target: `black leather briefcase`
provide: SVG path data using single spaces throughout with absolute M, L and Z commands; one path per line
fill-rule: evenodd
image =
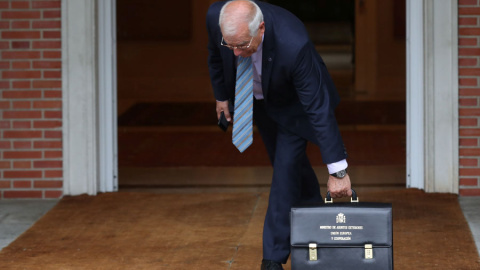
M 308 270 L 315 269 L 342 270 L 350 269 L 361 270 L 365 269 L 374 270 L 388 270 L 393 269 L 392 204 L 380 203 L 359 202 L 357 196 L 353 190 L 352 203 L 333 203 L 328 193 L 324 204 L 309 206 L 295 207 L 291 209 L 291 270 Z

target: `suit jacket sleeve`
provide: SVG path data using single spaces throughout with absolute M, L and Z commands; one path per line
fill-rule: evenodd
M 299 98 L 307 115 L 315 133 L 322 155 L 323 161 L 328 164 L 345 159 L 347 155 L 334 114 L 334 110 L 339 101 L 337 92 L 324 63 L 316 51 L 312 42 L 307 42 L 299 52 L 296 62 L 292 71 L 292 79 Z
M 217 2 L 210 7 L 207 13 L 206 24 L 207 22 L 208 42 L 208 62 L 209 72 L 214 93 L 215 99 L 219 101 L 224 101 L 229 99 L 227 88 L 225 84 L 224 77 L 224 64 L 220 50 L 219 45 L 221 41 L 221 33 L 220 28 L 218 25 L 219 16 L 219 12 L 222 6 Z

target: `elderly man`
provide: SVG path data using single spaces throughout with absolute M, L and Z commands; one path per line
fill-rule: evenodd
M 273 176 L 270 193 L 268 210 L 265 218 L 263 236 L 263 257 L 261 269 L 283 269 L 281 265 L 286 263 L 290 253 L 290 232 L 289 213 L 292 206 L 296 204 L 321 201 L 318 181 L 306 154 L 307 141 L 312 142 L 319 146 L 323 161 L 327 166 L 330 173 L 327 184 L 333 198 L 351 196 L 351 184 L 347 172 L 346 152 L 333 112 L 339 101 L 339 96 L 323 61 L 310 40 L 302 22 L 292 14 L 284 9 L 267 3 L 244 0 L 213 3 L 207 12 L 207 27 L 209 38 L 208 48 L 209 52 L 208 65 L 215 97 L 217 115 L 219 119 L 223 113 L 228 121 L 233 121 L 232 142 L 241 152 L 245 151 L 252 142 L 252 115 L 260 132 L 273 167 Z M 229 108 L 229 102 L 233 108 L 233 116 Z

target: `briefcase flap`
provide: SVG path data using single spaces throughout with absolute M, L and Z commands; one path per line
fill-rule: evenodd
M 301 207 L 294 207 L 291 211 L 291 243 L 292 247 L 308 247 L 311 243 L 315 244 L 319 247 L 362 247 L 366 244 L 370 244 L 374 247 L 392 247 L 392 209 L 391 204 L 383 203 L 373 203 L 363 202 L 361 203 L 341 203 L 323 204 L 315 206 Z

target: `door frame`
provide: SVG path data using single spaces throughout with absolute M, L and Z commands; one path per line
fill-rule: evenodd
M 75 195 L 84 194 L 95 195 L 99 192 L 110 192 L 118 190 L 117 140 L 116 83 L 115 0 L 77 0 L 73 1 L 62 0 L 62 81 L 63 163 L 64 195 Z
M 446 1 L 424 0 L 407 0 L 407 187 L 423 189 L 428 192 L 442 192 L 459 194 L 459 151 L 458 78 L 458 4 L 456 0 Z
M 99 192 L 109 192 L 118 190 L 118 176 L 116 86 L 115 0 L 82 0 L 74 1 L 62 0 L 62 72 L 63 106 L 64 194 L 71 195 L 86 193 L 93 195 Z M 458 193 L 459 169 L 458 149 L 458 6 L 457 1 L 407 0 L 407 162 L 407 187 L 424 189 L 428 192 L 443 192 Z
M 424 114 L 424 42 L 423 37 L 424 33 L 423 24 L 424 19 L 423 12 L 423 1 L 413 0 L 407 0 L 406 15 L 407 42 L 406 46 L 407 64 L 407 70 L 406 74 L 407 84 L 406 108 L 407 116 L 406 120 L 407 132 L 406 164 L 407 166 L 407 187 L 414 188 L 424 189 L 425 185 L 424 180 L 424 134 L 424 117 L 417 117 Z
M 118 150 L 117 117 L 117 64 L 116 41 L 116 0 L 103 0 L 98 2 L 98 70 L 99 96 L 99 154 L 99 192 L 109 192 L 118 191 Z

